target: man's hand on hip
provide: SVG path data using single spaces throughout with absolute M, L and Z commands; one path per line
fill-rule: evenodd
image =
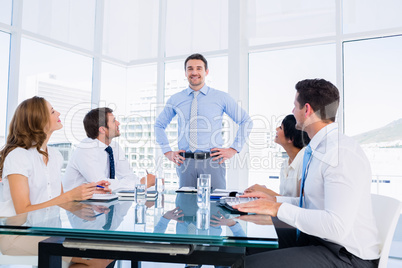
M 180 153 L 185 153 L 185 150 L 180 150 L 178 151 L 171 151 L 167 152 L 164 154 L 169 160 L 173 162 L 179 166 L 184 163 L 185 157 L 181 156 Z
M 215 157 L 212 159 L 215 161 L 220 159 L 218 158 L 222 158 L 222 160 L 218 163 L 220 164 L 224 162 L 224 161 L 233 157 L 237 152 L 235 149 L 231 148 L 212 148 L 211 151 L 212 152 L 211 157 Z

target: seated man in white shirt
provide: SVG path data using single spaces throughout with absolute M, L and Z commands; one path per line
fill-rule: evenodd
M 297 93 L 295 97 L 293 113 L 296 119 L 296 128 L 306 131 L 311 140 L 303 159 L 303 173 L 301 185 L 300 197 L 269 196 L 259 192 L 253 192 L 245 196 L 261 197 L 255 201 L 234 206 L 237 210 L 274 216 L 297 229 L 278 230 L 279 249 L 251 255 L 245 258 L 246 267 L 262 267 L 266 264 L 270 267 L 377 267 L 380 251 L 380 242 L 377 228 L 371 205 L 371 171 L 369 162 L 362 149 L 356 141 L 338 132 L 338 128 L 335 119 L 339 103 L 339 91 L 333 84 L 322 79 L 302 80 L 296 84 Z
M 63 186 L 67 191 L 77 186 L 87 182 L 96 182 L 100 180 L 108 180 L 110 184 L 109 188 L 114 192 L 122 190 L 133 190 L 135 186 L 140 180 L 131 170 L 129 163 L 125 157 L 125 151 L 114 141 L 111 139 L 120 136 L 119 123 L 113 114 L 113 110 L 106 107 L 94 109 L 87 113 L 83 121 L 85 130 L 88 137 L 81 141 L 73 153 L 67 166 L 63 182 Z M 152 187 L 155 183 L 155 176 L 149 173 L 146 178 L 141 178 L 141 183 L 147 182 L 147 187 Z

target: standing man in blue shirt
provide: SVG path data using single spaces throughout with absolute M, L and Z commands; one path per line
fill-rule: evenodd
M 156 120 L 155 127 L 156 142 L 160 145 L 166 157 L 177 165 L 176 169 L 179 177 L 179 186 L 196 186 L 198 174 L 211 174 L 211 188 L 226 188 L 225 176 L 226 172 L 224 161 L 233 157 L 236 153 L 240 152 L 252 128 L 252 121 L 247 113 L 227 93 L 208 87 L 205 83 L 205 78 L 209 73 L 207 60 L 200 54 L 193 54 L 186 59 L 184 64 L 186 76 L 189 82 L 189 87 L 180 92 L 173 95 L 167 102 L 165 107 Z M 229 148 L 223 148 L 222 129 L 222 120 L 225 112 L 239 127 L 233 143 Z M 178 151 L 172 151 L 165 130 L 168 125 L 177 114 L 178 118 Z

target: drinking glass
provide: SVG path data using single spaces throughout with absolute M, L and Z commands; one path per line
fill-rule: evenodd
M 197 203 L 198 207 L 203 208 L 209 208 L 210 204 L 210 200 L 211 182 L 211 175 L 209 174 L 200 174 L 199 178 L 197 180 Z
M 135 187 L 135 201 L 137 204 L 138 205 L 145 205 L 146 201 L 146 184 L 136 184 Z

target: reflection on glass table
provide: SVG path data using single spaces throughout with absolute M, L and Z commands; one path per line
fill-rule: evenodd
M 278 248 L 278 241 L 275 229 L 269 218 L 238 218 L 238 214 L 233 214 L 218 205 L 217 201 L 211 200 L 210 207 L 199 209 L 197 205 L 196 194 L 166 192 L 158 195 L 154 201 L 139 205 L 132 201 L 115 200 L 110 202 L 72 202 L 7 218 L 0 218 L 0 234 L 5 236 L 16 235 L 22 238 L 28 238 L 33 235 L 40 238 L 51 237 L 39 243 L 33 241 L 38 247 L 40 267 L 58 267 L 61 263 L 61 256 L 71 256 L 89 258 L 103 258 L 125 260 L 131 260 L 133 267 L 140 261 L 205 264 L 229 266 L 241 259 L 245 254 L 245 247 Z
M 277 247 L 277 235 L 271 221 L 266 220 L 263 225 L 256 221 L 247 221 L 240 218 L 221 207 L 215 201 L 211 201 L 210 207 L 203 209 L 198 208 L 195 194 L 167 192 L 158 196 L 154 202 L 148 202 L 144 205 L 138 205 L 134 202 L 117 200 L 109 202 L 70 202 L 57 207 L 52 207 L 35 211 L 9 218 L 5 218 L 0 221 L 0 234 L 7 234 L 30 235 L 102 240 L 105 239 L 119 241 L 138 241 L 179 243 L 204 245 L 241 246 Z

